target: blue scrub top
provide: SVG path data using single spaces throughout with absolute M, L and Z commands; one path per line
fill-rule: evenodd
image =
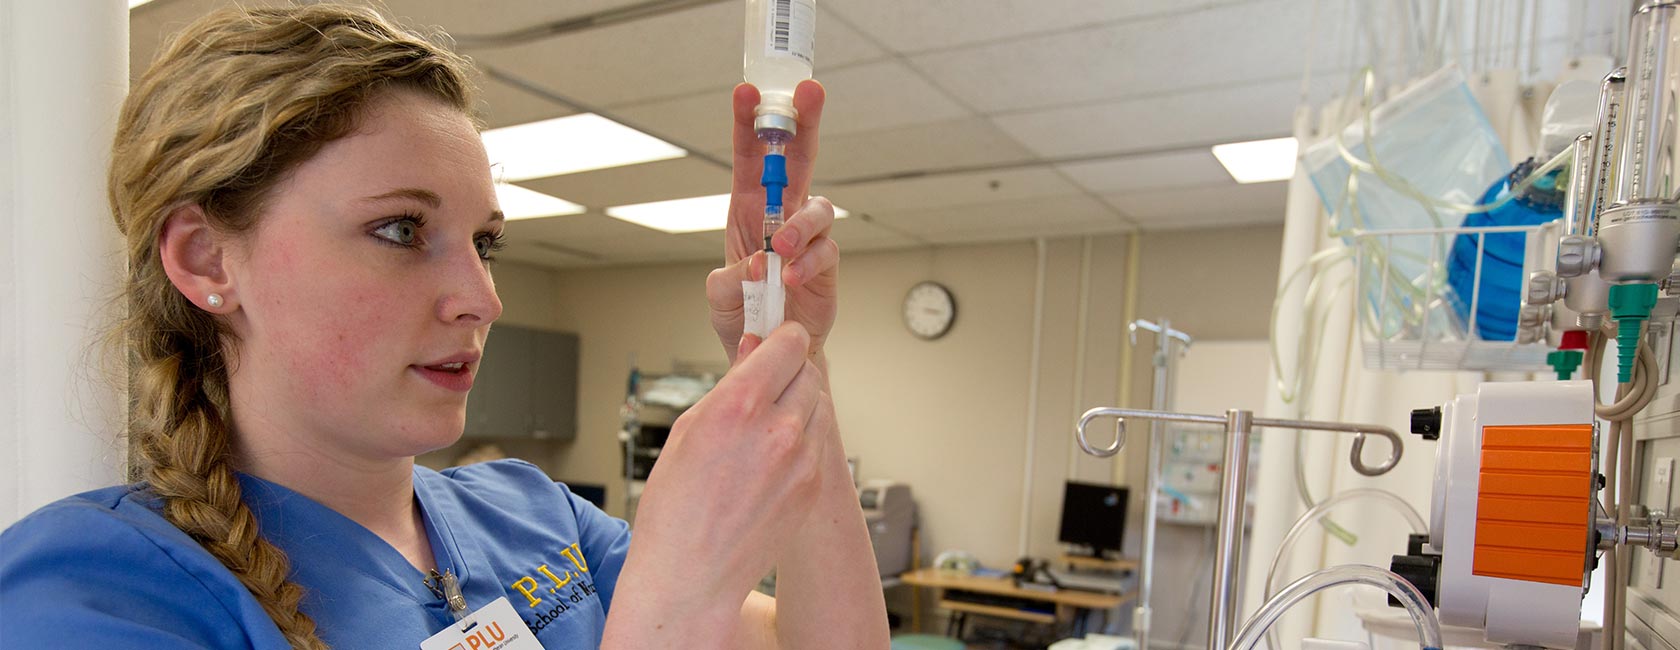
M 159 502 L 139 486 L 117 486 L 70 497 L 41 508 L 0 534 L 0 648 L 289 648 L 279 630 L 246 588 L 213 556 L 158 514 Z M 416 466 L 413 483 L 439 570 L 454 570 L 471 611 L 505 596 L 547 650 L 599 647 L 611 596 L 629 545 L 629 528 L 523 461 L 505 460 L 437 472 Z M 283 486 L 241 475 L 245 500 L 256 514 L 262 533 L 288 555 L 293 579 L 307 591 L 299 607 L 317 623 L 319 636 L 336 649 L 398 648 L 411 650 L 454 620 L 443 601 L 424 584 L 424 576 L 395 549 L 359 524 Z

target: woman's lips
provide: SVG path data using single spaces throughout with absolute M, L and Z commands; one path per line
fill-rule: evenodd
M 447 390 L 464 393 L 469 391 L 473 382 L 473 369 L 469 364 L 461 363 L 458 367 L 454 364 L 441 364 L 433 366 L 409 366 L 412 370 L 427 380 Z

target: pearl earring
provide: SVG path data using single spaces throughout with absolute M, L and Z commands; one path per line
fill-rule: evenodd
M 222 306 L 224 301 L 222 297 L 216 293 L 209 293 L 206 299 L 209 306 L 213 308 L 218 308 Z

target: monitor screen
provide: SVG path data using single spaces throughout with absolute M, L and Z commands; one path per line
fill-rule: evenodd
M 606 494 L 606 487 L 602 485 L 578 483 L 567 483 L 566 486 L 572 493 L 590 502 L 599 508 L 605 508 Z
M 1094 555 L 1100 556 L 1106 551 L 1118 552 L 1121 548 L 1129 493 L 1126 487 L 1068 481 L 1066 485 L 1060 523 L 1059 541 L 1065 544 L 1086 548 Z

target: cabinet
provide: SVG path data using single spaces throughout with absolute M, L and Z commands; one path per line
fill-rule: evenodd
M 467 406 L 464 436 L 470 438 L 514 438 L 573 439 L 577 431 L 579 338 L 574 334 L 497 324 L 488 338 Z

